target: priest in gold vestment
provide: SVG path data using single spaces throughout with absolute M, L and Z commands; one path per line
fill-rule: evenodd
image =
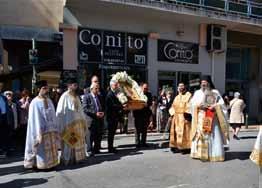
M 77 163 L 86 158 L 86 148 L 88 144 L 85 141 L 90 139 L 85 137 L 90 136 L 88 128 L 91 125 L 87 123 L 87 120 L 82 108 L 79 96 L 77 96 L 76 91 L 78 86 L 75 78 L 68 81 L 68 90 L 65 92 L 63 94 L 59 100 L 56 113 L 61 136 L 61 151 L 62 149 L 61 156 L 61 161 L 65 166 L 71 163 Z
M 169 112 L 172 118 L 172 122 L 170 130 L 170 147 L 171 151 L 175 152 L 177 149 L 181 150 L 185 150 L 190 149 L 191 145 L 190 133 L 191 129 L 191 118 L 189 104 L 191 97 L 191 93 L 186 91 L 184 83 L 179 83 L 178 88 L 178 94 L 175 98 L 171 107 L 169 110 Z
M 197 90 L 194 94 L 191 100 L 192 122 L 191 133 L 192 137 L 191 152 L 191 157 L 205 161 L 225 161 L 225 154 L 224 145 L 228 143 L 229 138 L 228 127 L 228 122 L 226 121 L 227 111 L 225 107 L 223 99 L 219 93 L 215 88 L 211 80 L 210 76 L 202 76 L 201 81 L 201 89 Z

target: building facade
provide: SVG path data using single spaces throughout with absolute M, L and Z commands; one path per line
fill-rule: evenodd
M 37 76 L 41 77 L 37 74 L 44 75 L 40 72 L 62 70 L 62 47 L 59 40 L 57 40 L 57 35 L 59 38 L 59 27 L 63 20 L 63 9 L 65 1 L 63 0 L 40 0 L 36 1 L 32 0 L 1 0 L 0 13 L 0 78 L 5 84 L 6 88 L 16 91 L 24 88 L 31 89 L 32 85 L 32 64 L 30 64 L 29 55 L 29 50 L 32 49 L 32 39 L 35 39 L 35 48 L 37 49 L 38 63 L 35 65 Z
M 262 19 L 261 4 L 254 2 L 216 1 L 215 5 L 208 1 L 189 0 L 185 1 L 169 1 L 107 0 L 95 1 L 67 0 L 66 7 L 66 21 L 63 26 L 64 30 L 64 42 L 71 41 L 70 46 L 64 45 L 64 68 L 68 70 L 77 70 L 83 83 L 94 74 L 100 75 L 103 86 L 108 86 L 110 75 L 121 70 L 125 70 L 139 82 L 148 82 L 153 94 L 157 96 L 159 89 L 167 86 L 172 87 L 176 90 L 176 85 L 181 81 L 186 82 L 193 91 L 197 78 L 203 74 L 211 75 L 217 89 L 222 93 L 232 95 L 234 91 L 240 91 L 244 96 L 248 105 L 247 111 L 251 120 L 261 121 L 262 107 L 262 50 L 261 45 L 262 35 Z

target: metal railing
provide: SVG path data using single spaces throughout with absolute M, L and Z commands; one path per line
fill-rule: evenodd
M 181 5 L 188 8 L 195 9 L 199 9 L 203 10 L 212 11 L 225 14 L 232 14 L 242 16 L 249 18 L 262 19 L 262 3 L 255 2 L 247 0 L 243 1 L 244 0 L 110 0 L 113 1 L 127 3 L 127 2 L 150 6 L 167 7 L 171 6 L 172 5 L 176 6 Z

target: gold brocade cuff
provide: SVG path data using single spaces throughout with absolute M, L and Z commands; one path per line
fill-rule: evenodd
M 250 157 L 251 160 L 260 167 L 262 167 L 262 151 L 260 151 L 256 149 L 254 149 L 251 154 Z

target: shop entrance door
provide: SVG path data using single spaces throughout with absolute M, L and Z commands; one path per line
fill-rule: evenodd
M 201 74 L 200 73 L 188 72 L 178 72 L 178 81 L 177 85 L 179 82 L 183 82 L 186 86 L 188 91 L 191 91 L 189 92 L 194 93 L 195 90 L 199 88 L 199 85 L 190 86 L 192 85 L 190 85 L 191 81 L 199 79 Z
M 160 71 L 158 73 L 158 90 L 160 93 L 163 89 L 172 88 L 175 92 L 174 88 L 175 89 L 177 81 L 176 82 L 177 78 L 177 74 L 176 72 Z
M 160 91 L 163 89 L 167 88 L 171 88 L 174 90 L 172 91 L 177 91 L 177 87 L 178 83 L 183 82 L 187 87 L 189 91 L 193 92 L 196 88 L 197 87 L 189 87 L 189 84 L 191 80 L 194 80 L 200 78 L 200 73 L 188 72 L 178 72 L 180 71 L 175 72 L 163 71 L 159 71 L 158 74 L 158 87 Z

